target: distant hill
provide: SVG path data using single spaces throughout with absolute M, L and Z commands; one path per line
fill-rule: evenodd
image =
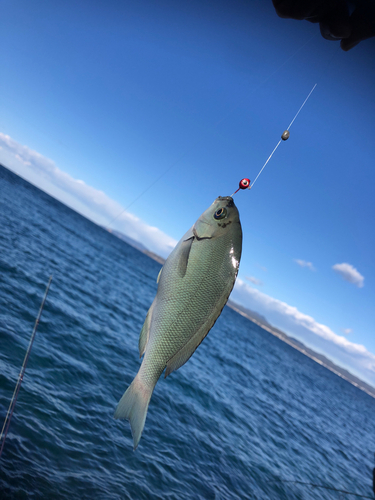
M 155 253 L 148 250 L 145 250 L 144 253 L 161 264 L 164 265 L 164 264 L 166 260 L 162 257 L 156 254 Z
M 126 242 L 126 243 L 140 251 L 156 261 L 161 264 L 165 264 L 164 263 L 166 259 L 152 252 L 148 249 L 144 245 L 130 237 L 118 231 L 110 229 L 107 229 L 108 231 L 109 232 L 118 238 Z
M 371 386 L 354 375 L 347 370 L 337 365 L 331 361 L 325 356 L 314 351 L 306 346 L 300 341 L 289 336 L 280 330 L 274 327 L 262 316 L 242 306 L 231 301 L 228 301 L 228 305 L 237 312 L 272 334 L 315 361 L 350 383 L 375 398 L 375 388 Z
M 355 376 L 345 369 L 340 367 L 322 355 L 305 346 L 302 342 L 289 336 L 269 323 L 266 318 L 258 313 L 228 299 L 227 305 L 232 309 L 291 346 L 347 381 L 356 387 L 362 390 L 371 396 L 375 398 L 375 388 Z M 150 251 L 142 244 L 118 231 L 108 230 L 114 235 L 161 264 L 164 264 L 165 259 Z
M 265 317 L 259 314 L 236 303 L 231 300 L 228 300 L 227 305 L 234 310 L 239 313 L 251 320 L 258 322 L 260 324 L 267 325 L 268 327 L 272 327 L 268 322 Z
M 126 235 L 125 234 L 115 230 L 111 229 L 107 229 L 108 233 L 109 232 L 118 238 L 124 241 L 131 246 L 144 253 L 148 252 L 148 249 L 141 243 Z

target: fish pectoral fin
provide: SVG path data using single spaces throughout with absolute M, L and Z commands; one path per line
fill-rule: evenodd
M 216 317 L 208 324 L 203 325 L 173 357 L 169 359 L 166 365 L 165 378 L 171 373 L 179 368 L 188 361 L 198 347 L 204 339 L 216 321 Z
M 191 236 L 191 237 L 181 243 L 180 255 L 178 265 L 178 271 L 181 278 L 185 276 L 188 264 L 189 257 L 191 248 L 192 245 L 194 240 L 194 236 Z
M 152 313 L 154 305 L 154 302 L 153 302 L 146 316 L 142 329 L 140 333 L 139 342 L 139 348 L 140 358 L 141 358 L 145 351 L 149 338 L 150 327 L 151 323 Z

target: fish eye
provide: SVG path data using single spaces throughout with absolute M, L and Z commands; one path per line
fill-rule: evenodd
M 227 215 L 227 211 L 225 207 L 219 209 L 214 213 L 214 217 L 217 221 L 218 220 L 225 218 Z

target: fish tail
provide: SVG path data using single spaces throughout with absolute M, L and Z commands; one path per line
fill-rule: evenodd
M 147 412 L 153 389 L 148 387 L 147 385 L 143 383 L 138 373 L 137 375 L 120 400 L 116 409 L 114 416 L 117 419 L 128 419 L 130 422 L 134 444 L 134 450 L 136 449 L 140 440 L 145 423 Z

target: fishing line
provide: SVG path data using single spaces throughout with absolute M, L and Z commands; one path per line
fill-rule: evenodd
M 279 146 L 281 142 L 281 139 L 280 139 L 276 146 L 266 161 L 261 169 L 253 182 L 252 186 L 253 186 L 263 170 L 268 163 Z
M 301 106 L 290 124 L 287 128 L 286 130 L 289 130 L 293 123 L 304 106 L 312 93 L 317 85 L 318 84 L 315 84 L 310 92 Z
M 236 193 L 241 189 L 247 189 L 245 188 L 251 189 L 255 183 L 261 173 L 270 160 L 282 141 L 289 139 L 289 130 L 314 90 L 317 85 L 317 82 L 311 90 L 302 104 L 291 122 L 287 128 L 282 135 L 281 138 L 268 158 L 251 185 L 249 179 L 242 179 L 239 184 L 239 188 L 232 195 L 232 196 Z M 333 52 L 323 67 L 323 73 L 328 66 L 332 67 L 331 63 L 333 59 L 337 55 L 340 50 L 340 46 L 338 46 Z M 244 180 L 249 180 L 249 185 L 246 185 L 246 187 L 242 184 Z M 307 41 L 303 46 L 306 45 Z
M 302 45 L 290 56 L 282 63 L 277 67 L 275 71 L 270 74 L 263 80 L 254 88 L 249 92 L 249 96 L 255 92 L 259 89 L 264 86 L 265 83 L 277 73 L 279 72 L 281 68 L 287 64 L 292 58 L 314 38 L 318 35 L 316 34 L 315 34 L 311 37 Z M 229 116 L 236 110 L 241 106 L 241 103 L 236 106 L 233 109 L 228 115 L 220 119 L 219 121 L 214 124 L 213 128 L 217 127 L 220 124 Z
M 52 279 L 52 275 L 51 275 L 48 282 L 42 302 L 36 319 L 31 337 L 29 343 L 25 356 L 12 397 L 0 436 L 1 447 L 0 450 L 0 459 L 3 451 L 5 441 L 9 428 L 11 420 L 15 407 L 18 395 L 23 379 L 33 343 L 37 329 L 48 293 Z
M 262 167 L 252 184 L 249 188 L 250 189 L 252 188 L 263 170 L 270 160 L 283 140 L 287 140 L 289 137 L 289 133 L 287 133 L 292 125 L 296 119 L 298 115 L 308 100 L 315 88 L 316 88 L 317 84 L 315 84 L 302 104 L 289 125 L 282 135 L 282 137 L 279 141 L 270 155 Z
M 148 191 L 162 178 L 185 157 L 192 148 L 197 146 L 204 139 L 200 139 L 194 144 L 183 154 L 175 161 L 161 174 L 153 181 L 117 215 L 104 227 L 108 230 L 114 221 L 116 220 L 125 212 Z M 312 36 L 305 42 L 291 55 L 282 63 L 270 74 L 263 80 L 254 88 L 250 91 L 249 96 L 255 92 L 260 88 L 271 78 L 299 52 L 317 36 L 316 32 L 313 36 Z M 215 128 L 227 119 L 228 115 L 226 115 L 213 125 L 213 128 Z M 239 104 L 228 114 L 232 114 L 241 104 Z
M 285 483 L 293 483 L 320 488 L 334 491 L 358 497 L 363 498 L 374 500 L 374 496 L 368 496 L 344 490 L 338 489 L 331 487 L 308 482 L 299 481 L 295 480 L 280 480 L 274 482 L 280 483 L 278 482 Z
M 128 205 L 117 215 L 113 218 L 106 227 L 104 228 L 108 230 L 112 223 L 116 220 L 125 212 L 140 198 L 152 187 L 166 174 L 178 163 L 180 162 L 182 158 L 186 156 L 187 153 L 184 153 L 183 155 L 178 158 L 175 162 L 170 165 L 166 171 L 165 171 L 158 177 L 144 190 Z

